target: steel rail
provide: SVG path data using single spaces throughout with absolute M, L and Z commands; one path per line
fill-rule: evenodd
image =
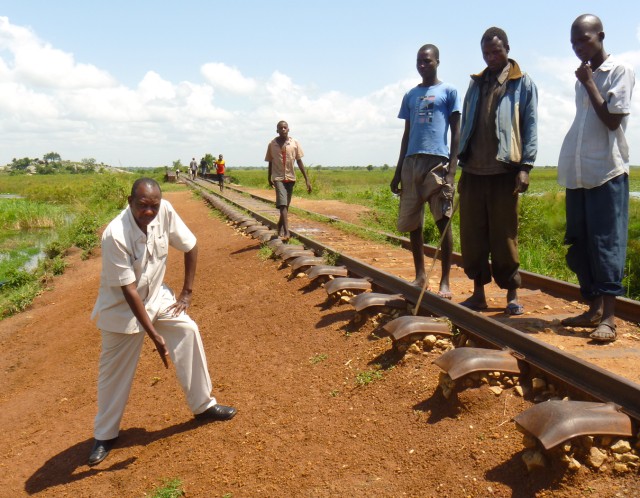
M 424 314 L 446 317 L 459 328 L 482 339 L 498 348 L 512 350 L 515 356 L 596 399 L 618 405 L 621 411 L 640 421 L 640 385 L 558 349 L 522 332 L 448 300 L 443 299 L 432 293 L 426 293 L 421 301 L 420 312 Z M 421 290 L 404 280 L 356 259 L 340 253 L 333 248 L 300 234 L 292 233 L 307 247 L 321 254 L 326 250 L 338 254 L 337 263 L 346 266 L 350 272 L 357 276 L 370 279 L 374 285 L 393 294 L 402 294 L 410 302 L 417 303 Z M 272 229 L 276 227 L 275 222 L 235 202 L 214 193 L 216 199 L 221 199 L 249 213 L 256 219 Z M 204 192 L 205 198 L 212 194 Z
M 537 288 L 553 296 L 577 300 L 583 299 L 578 285 L 524 270 L 520 270 L 521 277 L 523 286 L 529 288 Z M 382 235 L 388 240 L 397 244 L 406 249 L 411 250 L 411 239 L 386 232 L 379 231 L 366 227 L 354 224 L 325 215 L 300 208 L 295 208 L 291 211 L 297 210 L 312 216 L 326 218 L 329 223 L 339 223 L 378 235 Z M 636 323 L 640 320 L 640 301 L 633 300 L 625 297 L 616 297 L 616 316 L 622 319 Z M 253 199 L 267 203 L 271 201 L 258 195 L 230 186 L 225 186 L 232 191 L 249 196 Z M 432 258 L 436 255 L 436 247 L 424 243 L 423 250 L 425 255 Z M 452 256 L 452 262 L 462 267 L 462 255 L 455 251 Z

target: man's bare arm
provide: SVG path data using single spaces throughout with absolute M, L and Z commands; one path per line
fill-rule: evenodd
M 403 161 L 405 157 L 408 148 L 408 144 L 410 129 L 410 120 L 406 118 L 405 122 L 405 126 L 401 142 L 401 147 L 399 157 L 394 175 L 390 184 L 390 190 L 395 194 L 399 194 L 400 190 L 399 186 L 401 181 L 401 174 Z
M 166 368 L 168 368 L 168 362 L 169 354 L 164 340 L 156 331 L 147 313 L 143 302 L 137 290 L 135 281 L 132 283 L 121 287 L 125 299 L 136 318 L 143 327 L 155 345 L 160 356 Z
M 311 193 L 312 189 L 312 187 L 308 178 L 302 159 L 297 159 L 296 161 L 299 168 L 302 173 L 305 180 L 308 193 Z
M 195 276 L 197 263 L 198 249 L 197 243 L 192 249 L 184 254 L 184 259 L 185 271 L 182 291 L 177 298 L 176 302 L 167 309 L 167 312 L 173 311 L 173 316 L 176 316 L 183 312 L 186 312 L 191 303 L 193 287 Z
M 593 71 L 588 63 L 582 63 L 575 72 L 577 78 L 583 85 L 595 110 L 596 114 L 609 130 L 615 131 L 620 125 L 623 119 L 626 114 L 615 114 L 609 112 L 606 101 L 600 94 L 593 78 Z
M 455 112 L 449 116 L 449 122 L 451 133 L 450 160 L 449 165 L 449 169 L 447 177 L 447 183 L 453 185 L 458 162 L 458 152 L 460 140 L 460 112 Z

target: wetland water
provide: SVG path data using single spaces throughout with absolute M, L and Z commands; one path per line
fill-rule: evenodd
M 0 231 L 0 280 L 2 280 L 2 276 L 8 269 L 17 267 L 27 271 L 31 271 L 37 267 L 38 263 L 44 256 L 44 250 L 47 245 L 58 237 L 54 229 L 36 229 L 34 230 L 6 231 Z
M 6 273 L 13 269 L 21 269 L 27 271 L 31 271 L 35 269 L 40 261 L 44 256 L 44 250 L 48 244 L 57 238 L 56 230 L 52 228 L 39 228 L 37 229 L 0 229 L 0 283 L 5 279 Z M 15 194 L 0 194 L 0 209 L 12 209 L 12 207 L 4 203 L 5 198 L 9 202 L 16 199 L 23 199 L 23 197 Z

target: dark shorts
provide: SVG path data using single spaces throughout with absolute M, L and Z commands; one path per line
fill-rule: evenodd
M 295 182 L 274 181 L 274 184 L 276 192 L 276 207 L 278 208 L 290 205 Z
M 220 183 L 224 182 L 224 174 L 215 174 L 213 177 L 214 181 L 216 181 Z

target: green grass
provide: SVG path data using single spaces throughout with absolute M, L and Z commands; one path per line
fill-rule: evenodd
M 53 228 L 64 223 L 65 217 L 65 211 L 61 206 L 49 204 L 41 201 L 31 201 L 24 199 L 0 199 L 0 230 L 25 230 L 30 229 Z
M 275 254 L 272 249 L 268 245 L 264 244 L 262 244 L 258 252 L 258 256 L 260 260 L 264 261 L 275 258 Z
M 162 485 L 156 488 L 152 491 L 151 498 L 177 498 L 185 496 L 185 492 L 183 490 L 183 482 L 179 479 L 175 478 L 173 479 L 167 479 L 163 481 Z
M 357 386 L 365 386 L 375 381 L 383 378 L 383 372 L 379 370 L 372 369 L 370 370 L 358 372 L 355 378 L 355 382 Z
M 324 361 L 328 358 L 328 355 L 323 353 L 318 353 L 311 357 L 309 361 L 314 365 L 320 363 Z

